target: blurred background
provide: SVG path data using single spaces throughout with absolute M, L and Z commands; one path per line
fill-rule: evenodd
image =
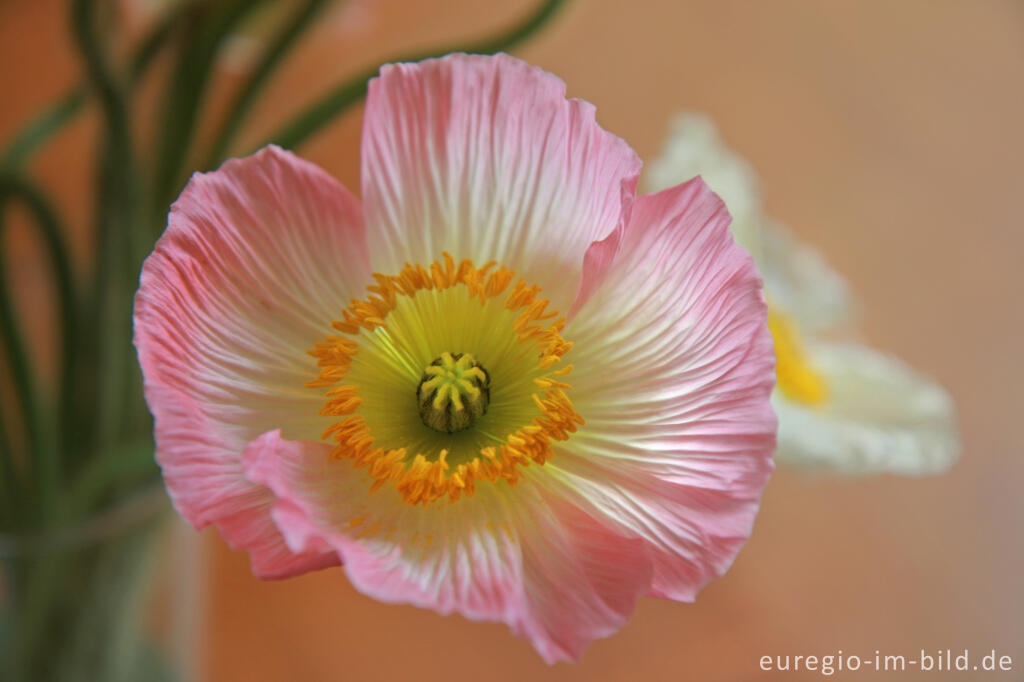
M 957 402 L 965 453 L 949 474 L 937 477 L 840 479 L 779 469 L 768 486 L 755 532 L 728 575 L 707 587 L 692 605 L 645 599 L 620 634 L 592 645 L 580 664 L 549 666 L 502 625 L 480 624 L 409 607 L 379 604 L 355 592 L 337 569 L 276 583 L 253 579 L 246 555 L 230 551 L 215 533 L 168 532 L 160 596 L 153 607 L 152 628 L 170 634 L 183 669 L 200 680 L 698 680 L 812 679 L 821 673 L 763 673 L 757 665 L 761 655 L 917 654 L 922 648 L 1012 655 L 1013 673 L 988 673 L 994 679 L 1024 679 L 1024 438 L 1019 424 L 1024 406 L 1024 87 L 1024 5 L 1018 0 L 871 0 L 822 3 L 816 0 L 574 0 L 515 54 L 564 78 L 570 94 L 597 104 L 599 122 L 649 159 L 658 153 L 673 112 L 698 109 L 714 117 L 725 140 L 759 170 L 767 211 L 826 254 L 859 296 L 863 334 L 874 346 L 897 354 L 946 385 Z M 328 87 L 395 54 L 466 41 L 513 23 L 534 5 L 528 0 L 357 0 L 326 13 L 271 83 L 236 146 L 243 152 Z M 4 140 L 81 76 L 63 1 L 0 0 L 0 141 Z M 98 113 L 92 105 L 29 165 L 34 177 L 50 188 L 70 227 L 73 260 L 87 259 Z M 35 242 L 15 213 L 2 247 L 31 340 L 45 350 L 54 346 L 52 317 L 43 305 L 49 278 Z M 297 150 L 358 192 L 361 111 L 357 107 Z M 220 61 L 212 92 L 214 109 L 238 83 L 249 55 L 242 39 Z M 978 673 L 861 673 L 837 679 L 990 679 Z

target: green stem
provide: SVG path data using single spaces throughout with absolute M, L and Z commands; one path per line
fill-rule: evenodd
M 18 416 L 24 427 L 22 432 L 26 445 L 26 456 L 21 458 L 23 462 L 33 463 L 41 449 L 43 421 L 34 374 L 29 365 L 29 361 L 11 297 L 6 271 L 6 258 L 0 258 L 0 337 L 6 357 L 14 400 L 19 412 Z M 25 510 L 21 500 L 29 500 L 32 496 L 24 490 L 24 482 L 19 480 L 17 464 L 13 444 L 6 442 L 0 457 L 5 486 L 12 496 L 12 512 L 18 512 L 10 521 L 12 527 L 17 525 Z M 2 219 L 5 212 L 5 202 L 0 202 L 0 233 L 6 222 Z
M 9 530 L 15 527 L 17 505 L 15 498 L 17 494 L 18 485 L 13 458 L 13 445 L 8 435 L 5 416 L 0 404 L 0 529 Z
M 245 83 L 240 89 L 228 109 L 229 113 L 214 138 L 212 148 L 201 168 L 206 169 L 214 168 L 224 160 L 231 145 L 241 128 L 243 123 L 253 104 L 275 70 L 305 31 L 326 5 L 326 0 L 306 0 L 293 14 L 277 35 Z
M 19 132 L 7 146 L 0 160 L 0 166 L 13 169 L 21 167 L 37 148 L 41 146 L 74 117 L 80 110 L 86 98 L 85 91 L 76 85 L 54 104 L 36 117 Z
M 379 66 L 375 66 L 338 86 L 283 126 L 267 141 L 289 149 L 296 149 L 338 115 L 360 101 L 367 93 L 368 81 L 379 73 Z M 532 35 L 549 21 L 563 4 L 565 0 L 544 0 L 531 14 L 518 24 L 499 34 L 479 42 L 428 51 L 416 54 L 398 56 L 385 62 L 410 62 L 455 52 L 490 54 L 511 49 Z
M 161 19 L 136 47 L 131 61 L 130 74 L 130 82 L 132 86 L 137 85 L 145 75 L 154 59 L 174 34 L 185 14 L 189 3 L 183 2 L 177 4 L 165 13 Z
M 79 113 L 87 99 L 88 91 L 81 85 L 75 85 L 54 104 L 25 125 L 9 142 L 0 158 L 0 167 L 15 169 L 20 167 L 40 148 Z M 182 13 L 182 7 L 176 7 L 145 37 L 136 49 L 132 59 L 131 80 L 133 85 L 141 81 L 155 57 L 172 34 Z
M 225 38 L 253 11 L 268 0 L 235 0 L 226 5 L 222 3 L 197 3 L 191 7 L 186 21 L 191 24 L 162 107 L 161 134 L 154 177 L 152 199 L 154 228 L 161 230 L 164 226 L 163 214 L 184 183 L 184 173 L 193 134 L 213 68 L 213 62 Z
M 17 318 L 6 281 L 4 260 L 0 258 L 0 325 L 15 387 L 22 409 L 34 471 L 35 494 L 40 522 L 45 522 L 52 517 L 61 482 L 57 454 L 67 444 L 66 440 L 52 441 L 50 434 L 44 430 L 45 410 L 40 403 L 34 371 L 17 323 Z M 9 200 L 19 200 L 29 209 L 39 230 L 56 278 L 58 309 L 61 322 L 62 346 L 60 361 L 60 375 L 63 379 L 59 392 L 57 414 L 60 424 L 70 419 L 76 390 L 73 378 L 76 357 L 77 307 L 72 270 L 59 219 L 56 212 L 42 191 L 26 180 L 8 171 L 0 171 L 0 211 Z M 0 240 L 5 222 L 0 221 Z
M 95 428 L 94 442 L 100 449 L 116 442 L 128 418 L 137 390 L 132 379 L 133 354 L 131 344 L 131 297 L 134 290 L 135 253 L 142 250 L 144 241 L 137 236 L 139 188 L 131 146 L 131 119 L 128 100 L 119 81 L 114 75 L 102 47 L 103 41 L 96 33 L 97 0 L 73 0 L 72 9 L 73 32 L 84 61 L 90 86 L 96 93 L 103 115 L 103 147 L 99 155 L 96 219 L 97 261 L 90 323 L 94 326 L 88 337 L 89 351 L 97 356 L 96 373 L 91 384 L 97 388 L 98 398 L 83 395 L 77 415 L 95 415 L 91 422 L 79 421 L 76 426 L 82 430 Z
M 73 514 L 86 514 L 118 488 L 130 482 L 156 478 L 158 470 L 153 454 L 154 447 L 151 437 L 138 440 L 128 441 L 106 450 L 91 459 L 67 491 L 69 511 Z

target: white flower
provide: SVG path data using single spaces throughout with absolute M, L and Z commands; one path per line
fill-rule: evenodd
M 733 216 L 733 237 L 755 257 L 764 278 L 771 326 L 776 345 L 778 384 L 772 401 L 779 418 L 777 460 L 786 463 L 845 474 L 894 473 L 916 475 L 946 471 L 960 453 L 953 400 L 939 384 L 897 358 L 849 340 L 832 341 L 836 331 L 850 325 L 853 307 L 847 285 L 817 251 L 796 241 L 788 230 L 763 216 L 756 174 L 748 162 L 723 144 L 712 121 L 704 115 L 687 113 L 676 116 L 662 155 L 651 164 L 641 181 L 643 191 L 655 191 L 699 175 L 721 196 Z

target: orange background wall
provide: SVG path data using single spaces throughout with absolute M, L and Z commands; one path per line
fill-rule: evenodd
M 815 0 L 577 0 L 519 54 L 566 79 L 570 94 L 597 103 L 599 121 L 648 158 L 656 153 L 672 111 L 683 108 L 706 110 L 717 119 L 724 137 L 759 168 L 769 211 L 826 252 L 861 296 L 865 337 L 940 379 L 957 399 L 966 454 L 950 474 L 940 478 L 839 480 L 780 469 L 769 485 L 754 536 L 728 575 L 705 589 L 694 606 L 645 599 L 624 631 L 591 647 L 580 665 L 549 667 L 504 627 L 374 602 L 356 593 L 337 569 L 275 584 L 252 579 L 245 559 L 209 533 L 202 667 L 209 681 L 356 680 L 770 680 L 757 666 L 762 654 L 908 654 L 947 648 L 1011 654 L 1016 670 L 991 679 L 1023 679 L 1024 662 L 1024 438 L 1020 423 L 1024 404 L 1024 305 L 1024 5 L 1014 0 L 877 0 L 822 2 Z M 532 5 L 524 0 L 362 0 L 360 24 L 332 14 L 276 80 L 246 136 L 253 144 L 285 115 L 337 80 L 387 56 L 471 36 L 506 25 Z M 61 1 L 0 0 L 0 140 L 76 78 Z M 80 259 L 87 241 L 89 155 L 97 121 L 92 113 L 68 129 L 33 167 L 36 176 L 54 187 L 73 226 Z M 358 190 L 359 112 L 337 122 L 300 152 Z M 46 276 L 30 258 L 20 261 L 14 278 L 23 296 L 35 296 Z M 46 346 L 48 321 L 44 314 L 33 318 L 34 335 Z M 30 252 L 17 231 L 3 249 Z M 223 93 L 238 79 L 226 69 L 217 83 Z M 921 679 L 966 679 L 932 672 Z M 888 679 L 868 671 L 855 679 Z M 814 672 L 785 679 L 819 678 Z

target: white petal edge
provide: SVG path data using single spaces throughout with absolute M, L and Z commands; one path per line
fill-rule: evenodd
M 961 453 L 954 404 L 948 393 L 934 380 L 916 371 L 900 359 L 863 346 L 848 344 L 809 344 L 808 350 L 817 368 L 824 373 L 830 394 L 826 403 L 815 408 L 786 400 L 777 390 L 773 396 L 773 403 L 779 418 L 778 449 L 775 456 L 779 462 L 805 469 L 828 471 L 848 475 L 887 473 L 910 475 L 936 474 L 948 470 Z
M 766 295 L 770 305 L 776 306 L 795 321 L 803 333 L 812 334 L 851 322 L 855 316 L 855 304 L 845 279 L 830 266 L 820 251 L 798 240 L 787 227 L 776 221 L 765 220 L 761 232 L 761 257 L 758 264 L 764 279 Z

